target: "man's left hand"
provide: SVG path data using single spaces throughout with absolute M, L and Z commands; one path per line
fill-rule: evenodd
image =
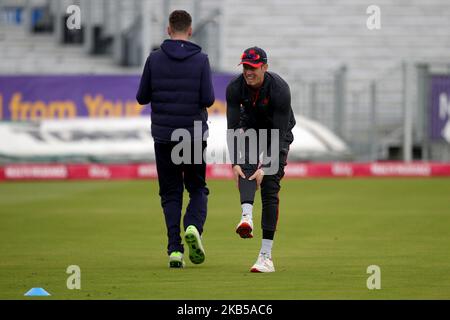
M 249 179 L 250 181 L 256 179 L 257 187 L 257 191 L 260 186 L 262 182 L 264 175 L 264 171 L 262 169 L 258 169 Z

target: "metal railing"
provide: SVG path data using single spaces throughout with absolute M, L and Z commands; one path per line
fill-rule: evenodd
M 303 115 L 306 117 L 319 122 L 331 129 L 332 129 L 336 126 L 335 119 L 335 112 L 334 97 L 335 89 L 333 79 L 326 79 L 311 81 L 307 81 L 300 78 L 295 78 L 291 80 L 290 78 L 292 106 L 294 113 Z
M 192 40 L 202 47 L 203 51 L 208 53 L 209 58 L 212 69 L 220 69 L 222 56 L 221 44 L 222 42 L 222 12 L 220 8 L 216 8 L 204 19 L 199 22 L 194 30 Z
M 414 160 L 428 160 L 447 161 L 450 157 L 450 144 L 436 144 L 429 140 L 430 111 L 429 106 L 431 100 L 429 95 L 430 81 L 430 76 L 436 73 L 450 75 L 450 64 L 441 64 L 438 72 L 436 63 L 420 63 L 403 61 L 396 64 L 378 77 L 357 86 L 349 81 L 346 74 L 348 69 L 344 66 L 329 75 L 328 79 L 317 81 L 312 80 L 292 79 L 292 103 L 294 111 L 319 122 L 332 130 L 348 144 L 356 161 L 397 160 L 402 160 L 408 162 Z
M 383 78 L 369 82 L 360 90 L 348 90 L 348 79 L 347 74 L 348 70 L 346 66 L 342 66 L 334 72 L 330 72 L 328 79 L 303 81 L 299 79 L 294 80 L 295 86 L 293 90 L 293 104 L 295 111 L 328 127 L 348 144 L 356 161 L 366 161 L 380 159 L 384 159 L 388 157 L 387 149 L 390 144 L 399 140 L 403 134 L 401 120 L 402 95 L 401 88 L 401 70 L 398 66 L 393 70 L 388 70 L 389 78 Z M 388 113 L 381 110 L 392 110 Z

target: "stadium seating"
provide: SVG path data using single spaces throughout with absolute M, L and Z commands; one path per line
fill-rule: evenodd
M 338 2 L 307 0 L 301 2 L 293 0 L 248 0 L 244 2 L 237 0 L 209 0 L 200 2 L 200 21 L 212 8 L 220 7 L 223 11 L 224 37 L 222 45 L 224 58 L 220 69 L 227 71 L 236 72 L 236 58 L 243 49 L 250 45 L 260 45 L 268 50 L 272 69 L 284 73 L 298 72 L 306 79 L 311 78 L 316 79 L 327 75 L 345 63 L 349 68 L 350 86 L 356 86 L 379 75 L 403 59 L 425 60 L 437 60 L 447 58 L 450 47 L 450 7 L 447 0 L 420 1 L 416 0 L 398 4 L 384 0 L 376 2 L 381 9 L 381 29 L 372 31 L 366 29 L 366 4 L 356 0 L 342 0 Z M 32 56 L 34 52 L 44 51 L 64 55 L 83 56 L 82 51 L 77 48 L 59 48 L 53 45 L 49 36 L 47 40 L 42 37 L 25 35 L 23 30 L 1 26 L 0 30 L 2 47 L 13 53 L 23 51 Z M 162 16 L 163 0 L 153 1 L 153 11 L 145 16 L 152 20 L 153 41 L 156 46 L 163 38 L 165 20 Z M 122 1 L 121 8 L 124 28 L 132 21 L 134 1 Z M 170 9 L 181 7 L 193 11 L 193 1 L 178 0 L 170 2 Z M 104 24 L 109 33 L 113 32 L 114 19 L 106 19 Z M 8 67 L 12 68 L 13 63 L 0 62 L 0 71 Z M 94 59 L 91 64 L 87 58 L 88 68 L 98 65 L 99 61 Z M 96 17 L 101 9 L 101 0 L 96 5 Z M 26 72 L 41 71 L 30 69 Z M 51 66 L 50 73 L 56 65 Z M 35 58 L 42 59 L 42 55 Z

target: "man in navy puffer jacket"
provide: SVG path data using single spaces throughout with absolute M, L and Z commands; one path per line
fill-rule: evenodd
M 192 34 L 191 17 L 186 11 L 176 10 L 170 14 L 168 32 L 170 39 L 163 42 L 160 49 L 153 51 L 147 59 L 136 98 L 142 106 L 151 102 L 151 130 L 154 141 L 155 153 L 160 191 L 161 203 L 165 217 L 168 239 L 169 266 L 175 268 L 184 267 L 184 249 L 180 235 L 181 214 L 184 185 L 189 192 L 190 200 L 183 221 L 185 232 L 185 239 L 189 249 L 190 260 L 195 264 L 202 263 L 205 259 L 205 252 L 202 244 L 201 237 L 207 213 L 207 197 L 209 193 L 205 180 L 206 166 L 202 155 L 201 163 L 193 164 L 194 139 L 202 140 L 202 137 L 194 137 L 194 122 L 198 121 L 201 125 L 203 133 L 208 130 L 207 121 L 208 116 L 206 108 L 210 107 L 215 100 L 208 57 L 198 45 L 188 41 Z M 171 141 L 172 133 L 177 129 L 185 129 L 191 134 L 191 163 L 174 164 L 171 157 L 172 150 L 179 141 Z M 201 141 L 202 151 L 206 149 L 206 141 Z

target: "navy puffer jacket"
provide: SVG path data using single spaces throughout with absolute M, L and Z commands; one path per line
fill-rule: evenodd
M 154 141 L 162 143 L 171 141 L 171 133 L 178 128 L 188 129 L 193 137 L 194 127 L 194 121 L 202 121 L 203 134 L 208 128 L 207 123 L 208 115 L 206 109 L 214 103 L 215 98 L 212 84 L 211 73 L 208 56 L 201 52 L 201 47 L 189 41 L 177 40 L 165 40 L 162 44 L 160 49 L 153 51 L 147 59 L 136 98 L 142 106 L 151 102 L 151 131 Z

